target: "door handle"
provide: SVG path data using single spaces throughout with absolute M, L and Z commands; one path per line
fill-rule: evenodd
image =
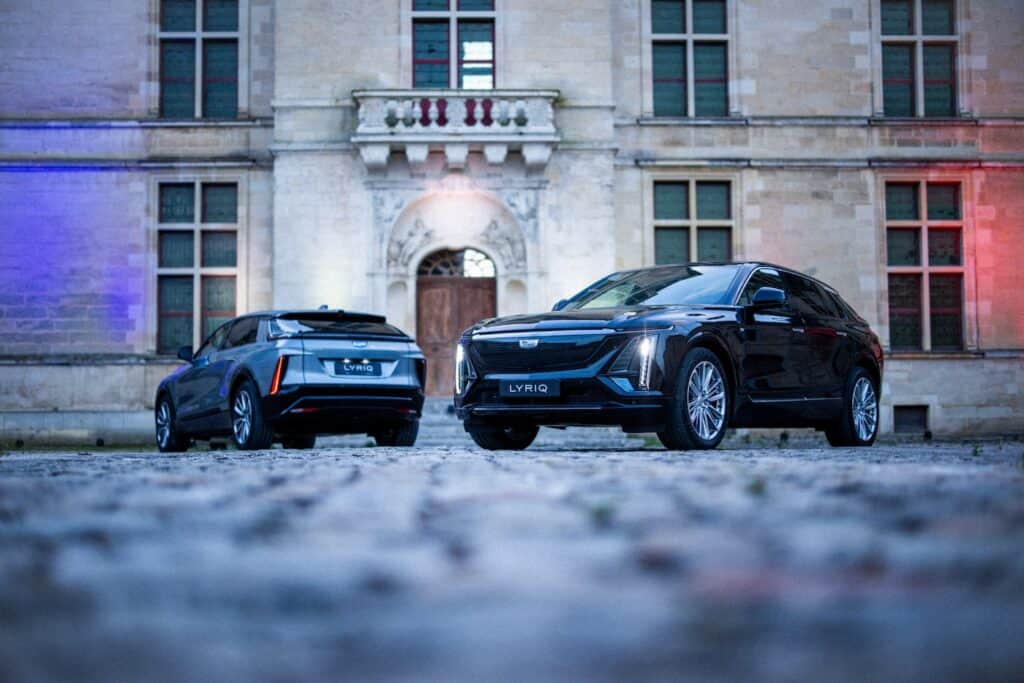
M 801 327 L 793 327 L 792 330 L 793 331 L 797 333 L 804 334 L 805 332 L 805 328 Z
M 844 331 L 837 331 L 837 335 L 839 336 L 846 337 L 848 336 L 848 333 Z

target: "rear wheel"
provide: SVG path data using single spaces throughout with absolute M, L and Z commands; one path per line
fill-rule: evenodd
M 254 383 L 247 379 L 242 382 L 233 394 L 231 415 L 232 421 L 232 437 L 235 444 L 240 450 L 260 450 L 269 448 L 273 440 L 273 432 L 264 420 L 258 391 Z
M 712 449 L 718 446 L 724 436 L 728 423 L 728 406 L 729 396 L 725 373 L 717 356 L 705 348 L 695 348 L 688 352 L 680 365 L 670 406 L 666 428 L 658 434 L 659 439 L 666 448 L 672 450 Z
M 495 430 L 479 431 L 473 430 L 468 433 L 477 445 L 486 450 L 523 450 L 529 447 L 535 439 L 539 431 L 539 427 L 533 426 L 526 427 L 506 427 Z
M 158 399 L 155 409 L 155 431 L 158 448 L 160 452 L 183 452 L 187 450 L 190 444 L 188 439 L 181 434 L 176 425 L 174 408 L 170 397 L 165 394 Z
M 377 445 L 383 447 L 411 447 L 415 445 L 418 434 L 419 420 L 403 423 L 375 433 L 372 435 L 375 440 Z
M 306 450 L 314 448 L 316 443 L 316 435 L 298 435 L 286 437 L 282 441 L 282 445 L 285 449 Z
M 843 411 L 840 419 L 826 430 L 826 436 L 830 445 L 838 447 L 865 447 L 873 444 L 877 435 L 879 410 L 877 388 L 865 368 L 856 367 L 848 379 L 844 390 Z

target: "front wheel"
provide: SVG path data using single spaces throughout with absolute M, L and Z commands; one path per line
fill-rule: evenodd
M 532 444 L 540 429 L 534 425 L 526 427 L 506 427 L 493 430 L 482 431 L 472 430 L 468 433 L 477 445 L 486 450 L 524 450 Z
M 376 444 L 381 447 L 410 447 L 414 446 L 418 436 L 418 430 L 419 424 L 418 420 L 393 426 L 373 434 Z
M 706 348 L 695 348 L 688 352 L 680 365 L 670 405 L 666 428 L 658 434 L 659 439 L 668 450 L 714 449 L 723 439 L 728 423 L 729 392 L 725 373 L 717 356 Z
M 241 383 L 233 395 L 231 415 L 232 421 L 232 437 L 235 444 L 240 450 L 262 450 L 270 447 L 273 440 L 273 431 L 264 420 L 257 387 L 252 381 L 247 379 Z
M 864 447 L 872 445 L 877 437 L 879 408 L 877 388 L 866 370 L 857 366 L 848 379 L 844 390 L 843 409 L 841 417 L 826 430 L 826 437 L 830 445 L 837 447 Z
M 178 453 L 186 451 L 190 445 L 189 440 L 182 435 L 176 425 L 174 408 L 169 396 L 163 395 L 157 402 L 155 410 L 155 434 L 159 452 Z

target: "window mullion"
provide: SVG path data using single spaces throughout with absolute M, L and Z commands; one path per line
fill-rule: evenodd
M 193 214 L 193 246 L 194 250 L 193 259 L 193 310 L 194 348 L 198 349 L 202 342 L 202 277 L 201 273 L 202 265 L 202 239 L 201 224 L 202 220 L 201 191 L 201 182 L 193 182 L 194 207 Z
M 686 111 L 688 117 L 695 117 L 695 81 L 694 77 L 693 48 L 694 42 L 692 37 L 687 37 L 685 42 L 686 64 L 685 84 L 686 98 Z
M 920 117 L 925 117 L 924 84 L 923 47 L 924 43 L 919 36 L 915 39 L 914 48 L 914 82 L 915 89 L 914 93 L 915 103 L 915 116 Z
M 449 15 L 449 62 L 448 66 L 449 72 L 449 87 L 453 89 L 458 89 L 461 85 L 459 81 L 459 57 L 458 19 L 456 15 L 453 13 Z M 452 0 L 453 5 L 457 0 Z
M 697 234 L 697 216 L 696 209 L 697 205 L 696 190 L 696 181 L 692 178 L 688 183 L 688 227 L 689 253 L 689 260 L 694 261 L 699 260 L 700 256 L 697 252 L 698 245 Z
M 928 211 L 927 182 L 920 182 L 918 186 L 919 196 L 920 216 L 922 223 L 920 239 L 922 274 L 922 285 L 921 289 L 922 303 L 921 309 L 922 313 L 922 348 L 926 351 L 931 351 L 931 333 L 930 296 L 928 230 Z M 921 0 L 917 0 L 918 7 Z

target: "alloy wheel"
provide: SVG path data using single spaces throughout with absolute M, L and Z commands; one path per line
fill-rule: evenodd
M 687 384 L 687 408 L 690 425 L 700 438 L 706 441 L 712 441 L 719 433 L 724 426 L 726 409 L 726 397 L 724 381 L 720 372 L 714 364 L 708 361 L 701 361 L 691 371 Z
M 241 445 L 247 443 L 251 431 L 252 423 L 252 401 L 247 391 L 240 391 L 235 398 L 233 409 L 233 431 L 236 442 Z
M 877 425 L 878 409 L 876 393 L 870 380 L 862 376 L 857 381 L 853 390 L 852 413 L 854 425 L 858 438 L 862 441 L 869 441 L 874 433 Z
M 165 400 L 160 402 L 156 416 L 156 426 L 158 445 L 162 448 L 166 449 L 169 444 L 171 436 L 171 417 L 169 404 Z

